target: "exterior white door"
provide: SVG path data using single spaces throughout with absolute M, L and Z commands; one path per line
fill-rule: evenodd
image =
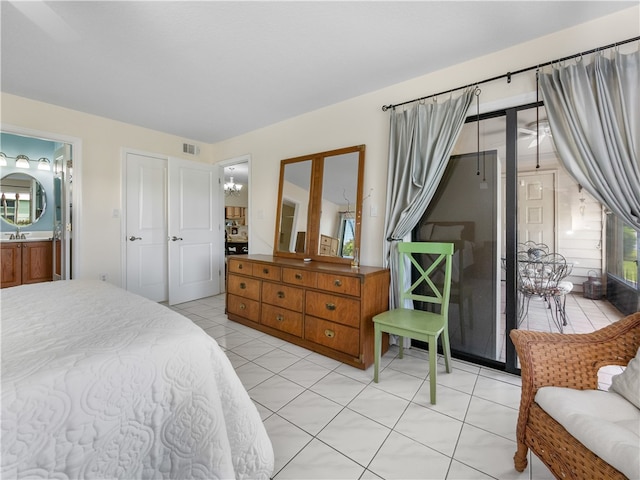
M 169 285 L 169 304 L 176 304 L 220 293 L 220 276 L 219 253 L 223 248 L 220 238 L 219 176 L 217 167 L 201 163 L 174 158 L 169 158 Z
M 527 174 L 519 174 L 518 179 L 518 242 L 532 241 L 546 244 L 551 252 L 555 252 L 555 199 L 556 195 L 555 180 L 555 173 L 550 171 Z
M 158 302 L 166 301 L 168 297 L 167 210 L 168 167 L 166 158 L 147 156 L 127 152 L 125 161 L 126 167 L 126 289 L 132 292 Z

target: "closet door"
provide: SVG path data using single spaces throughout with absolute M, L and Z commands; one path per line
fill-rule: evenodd
M 169 285 L 169 304 L 176 304 L 220 293 L 220 276 L 219 253 L 224 248 L 220 241 L 220 210 L 218 192 L 220 188 L 218 171 L 216 167 L 207 164 L 174 158 L 169 158 L 169 165 Z
M 126 153 L 126 236 L 125 240 L 126 250 L 126 290 L 158 302 L 168 300 L 167 211 L 167 189 L 168 179 L 167 175 L 168 163 L 166 158 Z

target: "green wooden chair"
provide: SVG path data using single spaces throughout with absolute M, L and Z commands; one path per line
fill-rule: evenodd
M 382 336 L 383 332 L 399 335 L 399 358 L 403 358 L 403 336 L 429 343 L 430 404 L 436 404 L 437 340 L 441 335 L 447 373 L 451 371 L 451 359 L 448 329 L 448 315 L 451 281 L 452 256 L 454 252 L 454 245 L 450 243 L 416 242 L 402 242 L 398 244 L 399 260 L 399 271 L 400 305 L 404 307 L 406 299 L 427 304 L 434 304 L 439 313 L 401 307 L 373 316 L 375 349 L 374 382 L 378 381 Z M 404 281 L 404 274 L 407 257 L 418 273 L 418 278 L 407 288 Z

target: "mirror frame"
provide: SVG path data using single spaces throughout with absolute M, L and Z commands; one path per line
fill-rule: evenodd
M 352 257 L 342 257 L 323 255 L 319 254 L 321 212 L 325 158 L 353 153 L 358 153 L 358 160 L 355 209 L 355 223 L 354 248 L 360 249 L 364 175 L 365 153 L 365 144 L 348 147 L 281 160 L 278 193 L 278 198 L 273 251 L 273 256 L 303 259 L 309 258 L 314 261 L 347 264 L 351 263 Z M 311 161 L 311 174 L 307 218 L 307 232 L 304 252 L 278 251 L 281 224 L 284 177 L 286 165 L 305 161 Z

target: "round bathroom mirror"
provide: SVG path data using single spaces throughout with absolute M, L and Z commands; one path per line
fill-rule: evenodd
M 0 215 L 7 223 L 20 227 L 31 225 L 39 220 L 44 213 L 46 206 L 46 195 L 43 187 L 40 182 L 30 175 L 23 173 L 12 173 L 5 176 L 0 179 Z

